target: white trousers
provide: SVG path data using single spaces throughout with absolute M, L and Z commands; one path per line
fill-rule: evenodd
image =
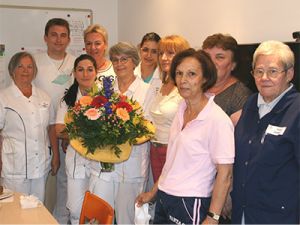
M 26 179 L 24 178 L 18 179 L 2 178 L 3 186 L 15 192 L 18 192 L 23 193 L 27 195 L 33 195 L 37 197 L 42 202 L 44 202 L 45 193 L 45 189 L 46 179 L 47 175 L 43 176 L 44 177 L 33 179 Z
M 109 203 L 113 207 L 115 211 L 115 215 L 117 224 L 134 224 L 135 208 L 135 200 L 137 196 L 145 190 L 146 182 L 140 182 L 130 183 L 124 182 L 106 181 L 93 175 L 91 175 L 89 187 L 89 190 L 93 193 L 97 195 Z
M 53 212 L 53 215 L 60 224 L 67 224 L 69 221 L 69 211 L 66 206 L 67 200 L 67 177 L 65 169 L 65 155 L 66 155 L 61 148 L 62 147 L 59 147 L 60 159 L 60 167 L 56 176 L 56 201 Z M 61 142 L 59 142 L 60 146 Z
M 67 208 L 68 208 L 70 212 L 70 216 L 71 224 L 79 224 L 79 220 L 83 201 L 85 193 L 88 189 L 89 182 L 89 178 L 79 179 L 68 178 L 68 182 L 67 195 L 68 193 L 67 200 Z

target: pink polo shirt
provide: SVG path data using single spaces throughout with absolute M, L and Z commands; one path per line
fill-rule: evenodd
M 213 96 L 206 96 L 210 99 L 202 111 L 198 114 L 197 118 L 189 122 L 182 131 L 183 121 L 183 115 L 186 108 L 186 104 L 183 100 L 180 105 L 171 127 L 166 160 L 158 185 L 159 189 L 171 195 L 177 196 L 194 197 L 210 197 L 212 193 L 214 183 L 216 174 L 216 164 L 233 164 L 235 151 L 234 148 L 234 129 L 231 121 L 225 113 L 213 100 Z

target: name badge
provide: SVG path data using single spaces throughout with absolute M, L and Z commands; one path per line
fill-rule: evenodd
M 66 84 L 71 78 L 72 77 L 66 74 L 61 74 L 59 75 L 51 82 L 57 84 L 62 85 Z
M 286 127 L 282 127 L 274 126 L 269 124 L 266 130 L 265 134 L 271 134 L 276 136 L 280 135 L 283 135 L 286 129 Z

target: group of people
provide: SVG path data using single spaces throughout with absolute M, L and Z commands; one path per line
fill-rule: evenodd
M 8 189 L 34 195 L 44 202 L 46 181 L 49 171 L 57 177 L 57 199 L 53 214 L 61 224 L 78 224 L 84 194 L 88 190 L 107 201 L 115 210 L 115 223 L 120 224 L 134 224 L 135 203 L 139 206 L 150 201 L 156 201 L 153 224 L 211 224 L 224 223 L 245 224 L 299 223 L 300 205 L 300 95 L 291 82 L 294 75 L 294 54 L 288 46 L 278 41 L 267 41 L 260 44 L 253 56 L 252 72 L 258 91 L 254 94 L 237 78 L 236 69 L 238 62 L 238 43 L 232 36 L 221 34 L 213 34 L 205 39 L 201 50 L 192 49 L 187 40 L 180 35 L 170 35 L 162 38 L 154 32 L 145 34 L 137 48 L 128 42 L 119 42 L 108 49 L 108 34 L 104 27 L 96 24 L 90 26 L 83 32 L 86 53 L 76 58 L 65 51 L 70 41 L 70 31 L 68 21 L 55 17 L 46 24 L 44 38 L 47 48 L 46 52 L 33 55 L 26 52 L 16 53 L 9 62 L 8 70 L 13 82 L 10 86 L 0 92 L 0 127 L 2 142 L 0 165 L 2 184 Z M 128 160 L 116 164 L 113 171 L 103 173 L 100 162 L 85 158 L 69 145 L 69 137 L 65 130 L 64 117 L 69 108 L 74 106 L 76 101 L 101 80 L 102 76 L 111 76 L 114 81 L 114 90 L 139 102 L 146 116 L 156 127 L 155 138 L 142 144 L 132 146 L 132 151 Z

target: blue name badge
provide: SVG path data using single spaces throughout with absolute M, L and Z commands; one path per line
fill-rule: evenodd
M 61 85 L 62 85 L 66 84 L 70 79 L 72 77 L 66 74 L 61 74 L 57 76 L 52 82 L 53 83 Z

